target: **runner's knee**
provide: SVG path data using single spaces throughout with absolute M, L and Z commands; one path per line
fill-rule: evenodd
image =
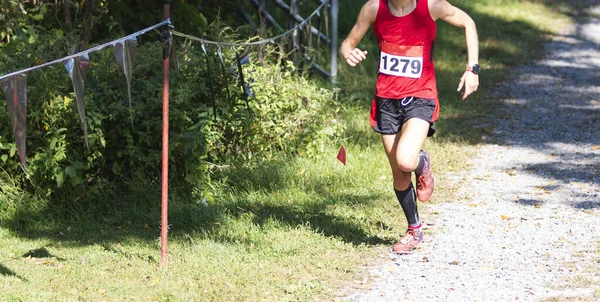
M 397 168 L 404 172 L 411 172 L 416 168 L 418 164 L 417 157 L 410 156 L 410 157 L 406 156 L 402 156 L 402 157 L 397 158 L 396 163 L 397 161 Z

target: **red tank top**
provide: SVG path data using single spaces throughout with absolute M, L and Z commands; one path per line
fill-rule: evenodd
M 380 0 L 379 7 L 373 29 L 380 46 L 379 73 L 376 88 L 376 95 L 383 98 L 400 99 L 407 96 L 432 99 L 436 102 L 436 109 L 431 121 L 437 120 L 439 113 L 439 105 L 433 59 L 434 46 L 436 35 L 436 23 L 431 17 L 428 5 L 428 0 L 417 0 L 417 5 L 413 12 L 403 17 L 396 17 L 389 11 L 388 0 Z

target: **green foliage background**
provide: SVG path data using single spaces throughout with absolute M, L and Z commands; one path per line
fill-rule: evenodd
M 370 129 L 367 117 L 376 77 L 377 46 L 370 31 L 359 46 L 369 50 L 369 58 L 354 69 L 340 63 L 337 90 L 317 77 L 303 77 L 308 71 L 292 68 L 277 44 L 265 49 L 266 57 L 258 58 L 259 49 L 245 49 L 252 54 L 243 74 L 255 93 L 247 102 L 237 81 L 233 48 L 224 49 L 226 73 L 222 73 L 214 48 L 207 48 L 212 73 L 206 67 L 207 58 L 196 43 L 177 41 L 178 69 L 173 69 L 171 88 L 171 183 L 169 201 L 169 269 L 160 265 L 160 204 L 161 48 L 156 31 L 140 37 L 133 82 L 133 121 L 129 110 L 125 79 L 110 49 L 92 54 L 92 67 L 86 82 L 90 147 L 85 147 L 70 81 L 62 65 L 29 73 L 28 157 L 31 173 L 28 178 L 20 169 L 5 106 L 0 106 L 0 289 L 7 300 L 210 301 L 291 301 L 340 300 L 340 291 L 351 284 L 362 287 L 368 262 L 385 254 L 407 227 L 391 187 L 391 174 L 378 136 Z M 437 135 L 426 142 L 436 168 L 436 192 L 433 203 L 455 201 L 455 176 L 468 172 L 467 161 L 475 143 L 493 126 L 494 107 L 484 99 L 496 97 L 488 93 L 495 83 L 510 75 L 512 67 L 541 55 L 543 42 L 569 23 L 579 1 L 534 0 L 452 0 L 475 19 L 480 35 L 482 73 L 480 90 L 463 102 L 455 90 L 466 60 L 464 37 L 459 29 L 439 21 L 435 67 L 442 106 Z M 160 21 L 162 2 L 151 0 L 22 1 L 8 0 L 0 1 L 0 29 L 11 29 L 11 38 L 0 42 L 0 74 L 45 62 L 120 37 Z M 230 42 L 256 38 L 252 27 L 241 27 L 235 4 L 248 5 L 249 1 L 172 1 L 173 21 L 179 31 Z M 340 37 L 347 35 L 364 0 L 347 0 L 340 6 Z M 348 151 L 348 166 L 341 165 L 334 156 L 343 142 Z M 429 203 L 420 206 L 424 222 L 436 216 Z M 59 3 L 71 3 L 72 24 L 67 23 Z M 211 74 L 217 106 L 213 106 L 209 78 Z M 269 27 L 259 34 L 271 37 L 277 30 Z M 26 10 L 15 10 L 15 3 L 22 3 Z
M 3 166 L 2 179 L 36 196 L 43 197 L 66 211 L 83 208 L 90 213 L 96 213 L 101 200 L 129 191 L 136 178 L 148 183 L 160 183 L 162 111 L 162 45 L 155 33 L 141 36 L 134 66 L 132 86 L 132 109 L 130 113 L 125 78 L 110 48 L 90 54 L 90 67 L 85 83 L 85 98 L 90 146 L 85 145 L 76 107 L 72 84 L 61 64 L 28 73 L 27 160 L 30 174 L 24 174 L 20 167 L 6 107 L 0 109 L 0 144 Z M 210 198 L 213 172 L 246 166 L 291 155 L 314 156 L 323 150 L 325 145 L 339 137 L 343 129 L 336 116 L 339 108 L 334 90 L 320 88 L 286 59 L 287 55 L 279 45 L 262 46 L 260 59 L 257 49 L 223 48 L 224 62 L 218 59 L 217 48 L 209 47 L 206 55 L 199 45 L 176 37 L 170 96 L 170 185 L 189 198 Z M 60 22 L 38 23 L 44 20 L 60 20 L 60 12 L 54 4 L 28 3 L 28 11 L 13 16 L 12 39 L 0 45 L 0 71 L 6 73 L 52 60 L 67 55 L 65 51 L 79 48 L 83 29 L 76 24 L 68 35 Z M 98 1 L 98 8 L 75 3 L 84 13 L 74 13 L 75 18 L 85 14 L 86 8 L 99 13 L 92 32 L 88 33 L 91 44 L 103 42 L 109 37 L 122 37 L 122 33 L 137 30 L 155 23 L 158 1 L 152 5 L 142 1 Z M 207 24 L 205 12 L 218 19 L 218 11 L 202 9 L 212 5 L 210 1 L 196 2 L 174 1 L 173 15 L 186 21 L 176 24 L 178 30 L 218 37 L 219 41 L 238 41 L 248 28 L 234 30 L 225 23 L 226 19 Z M 248 54 L 250 63 L 243 65 L 245 81 L 250 84 L 253 96 L 248 98 L 241 89 L 235 52 Z M 31 11 L 41 15 L 30 16 Z

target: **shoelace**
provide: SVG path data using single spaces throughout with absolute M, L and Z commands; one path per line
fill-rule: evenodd
M 427 187 L 426 186 L 426 179 L 425 181 L 426 177 L 425 174 L 421 174 L 417 179 L 418 183 L 418 187 L 421 188 Z
M 414 230 L 408 230 L 406 234 L 401 238 L 400 242 L 404 244 L 408 244 L 410 241 L 416 238 L 416 234 Z

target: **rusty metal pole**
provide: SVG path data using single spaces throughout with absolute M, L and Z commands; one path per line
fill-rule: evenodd
M 170 36 L 166 36 L 167 40 L 163 41 L 169 45 L 163 46 L 163 102 L 162 119 L 163 123 L 162 134 L 162 179 L 161 183 L 162 187 L 161 198 L 161 265 L 166 267 L 167 263 L 167 246 L 168 224 L 168 181 L 169 137 L 169 78 L 170 56 Z M 164 4 L 163 9 L 163 20 L 166 20 L 170 18 L 170 4 Z

